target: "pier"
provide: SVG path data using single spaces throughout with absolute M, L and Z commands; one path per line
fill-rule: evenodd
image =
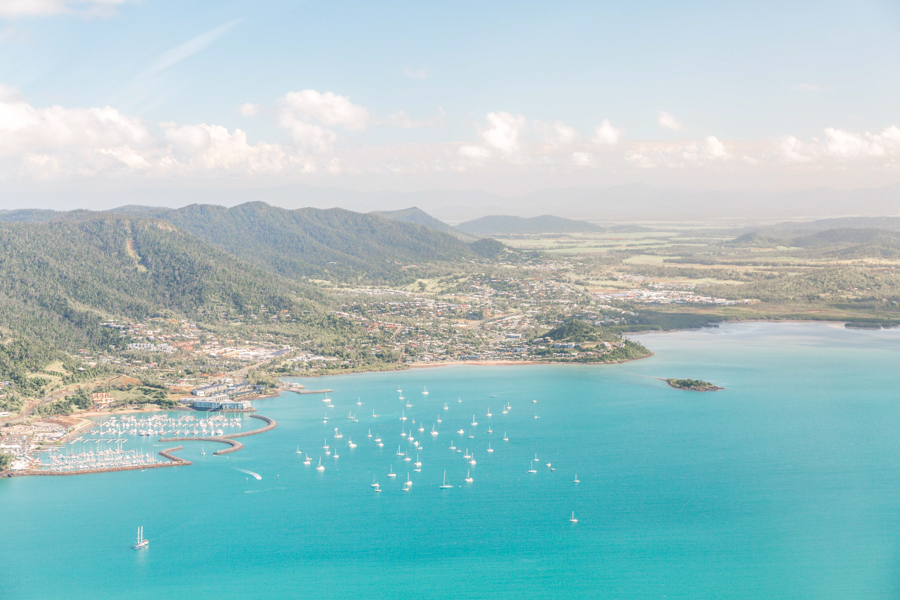
M 178 457 L 170 453 L 183 449 L 182 445 L 159 451 L 159 455 L 167 459 L 170 462 L 160 462 L 148 464 L 84 469 L 80 469 L 65 471 L 56 471 L 33 469 L 9 472 L 6 476 L 10 477 L 27 476 L 62 476 L 104 473 L 139 470 L 192 465 L 190 461 Z
M 325 394 L 333 392 L 331 389 L 313 390 L 308 390 L 302 389 L 304 390 L 289 390 L 295 393 L 300 394 Z

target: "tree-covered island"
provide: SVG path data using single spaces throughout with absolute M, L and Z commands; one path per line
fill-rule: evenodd
M 718 391 L 724 389 L 706 381 L 693 379 L 664 379 L 671 387 L 682 390 L 703 392 L 710 391 Z

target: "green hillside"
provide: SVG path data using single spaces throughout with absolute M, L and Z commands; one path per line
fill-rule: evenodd
M 120 345 L 118 333 L 100 324 L 109 318 L 138 321 L 151 317 L 189 318 L 214 325 L 239 314 L 255 312 L 264 307 L 270 311 L 286 310 L 305 317 L 307 331 L 325 330 L 328 326 L 327 298 L 310 286 L 288 282 L 249 265 L 168 224 L 150 220 L 106 216 L 80 220 L 50 222 L 42 224 L 0 223 L 0 378 L 14 378 L 60 356 L 61 350 L 100 349 Z
M 479 238 L 464 233 L 449 225 L 433 217 L 415 206 L 407 209 L 391 211 L 375 211 L 369 214 L 396 221 L 418 224 L 433 230 L 450 234 L 466 242 L 472 242 Z
M 157 217 L 169 222 L 207 242 L 260 267 L 297 280 L 307 277 L 348 280 L 381 281 L 394 281 L 403 276 L 405 268 L 427 264 L 491 257 L 502 251 L 503 245 L 490 241 L 466 243 L 448 234 L 434 231 L 423 226 L 340 209 L 323 210 L 310 208 L 288 210 L 270 206 L 259 201 L 230 208 L 212 205 L 194 205 L 161 213 Z

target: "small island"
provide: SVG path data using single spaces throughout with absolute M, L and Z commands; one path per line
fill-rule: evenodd
M 718 391 L 724 389 L 706 381 L 691 379 L 664 379 L 671 387 L 682 390 L 703 392 L 710 391 Z

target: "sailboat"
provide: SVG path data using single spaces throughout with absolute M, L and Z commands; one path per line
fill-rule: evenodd
M 137 550 L 143 548 L 149 547 L 149 540 L 143 538 L 143 526 L 139 526 L 137 534 L 137 539 L 135 545 L 133 545 L 133 549 Z
M 574 483 L 580 483 L 580 481 L 577 476 L 577 473 L 575 476 Z
M 478 425 L 479 424 L 475 421 L 475 417 L 473 414 L 473 417 L 471 425 L 473 427 Z
M 572 511 L 571 516 L 572 517 L 568 520 L 572 523 L 576 523 L 579 521 L 575 518 L 574 513 L 574 511 Z
M 418 454 L 417 453 L 416 460 L 416 461 L 414 465 L 415 467 L 419 468 L 423 465 L 422 464 L 419 460 Z
M 532 459 L 531 463 L 530 468 L 527 472 L 532 474 L 537 472 L 534 468 L 534 462 Z
M 392 469 L 392 464 L 388 475 L 389 478 L 395 478 L 396 476 Z
M 444 410 L 449 410 L 448 404 L 445 401 L 444 406 Z
M 409 473 L 408 474 L 407 480 L 404 485 L 408 488 L 408 487 L 412 486 L 413 482 L 410 480 Z
M 318 465 L 316 469 L 316 470 L 321 472 L 325 470 L 325 468 L 321 463 L 321 457 L 320 457 Z
M 205 450 L 204 446 L 201 446 L 201 455 L 205 455 Z M 299 452 L 299 448 L 298 446 L 298 450 Z
M 509 441 L 508 437 L 505 431 L 504 434 L 503 441 Z
M 407 417 L 405 417 L 405 411 L 402 411 L 402 415 L 400 419 L 402 421 L 406 421 L 407 419 Z
M 361 400 L 359 397 L 358 400 L 356 404 L 359 406 L 363 405 L 362 404 Z
M 295 454 L 302 454 L 302 453 L 299 449 L 299 444 L 296 449 Z
M 372 438 L 371 430 L 369 430 L 367 436 L 368 438 Z
M 488 453 L 493 453 L 494 450 L 490 447 L 490 442 L 487 450 Z
M 437 436 L 438 434 L 439 433 L 435 430 L 435 426 L 434 424 L 431 433 L 432 436 Z
M 307 454 L 303 463 L 304 465 L 308 466 L 311 464 L 311 460 Z
M 450 489 L 454 486 L 447 484 L 446 479 L 446 469 L 444 472 L 443 479 L 443 483 L 440 487 L 440 489 Z
M 466 484 L 467 483 L 471 483 L 473 482 L 473 478 L 470 476 L 470 472 L 471 471 L 467 470 L 467 475 L 465 479 Z
M 455 443 L 454 441 L 451 441 L 449 448 L 451 451 L 456 450 Z
M 423 390 L 422 395 L 426 395 L 425 396 L 429 395 L 429 392 L 427 390 L 427 386 L 423 388 Z
M 488 418 L 492 417 L 492 413 L 490 412 L 490 408 L 488 408 L 486 415 Z

